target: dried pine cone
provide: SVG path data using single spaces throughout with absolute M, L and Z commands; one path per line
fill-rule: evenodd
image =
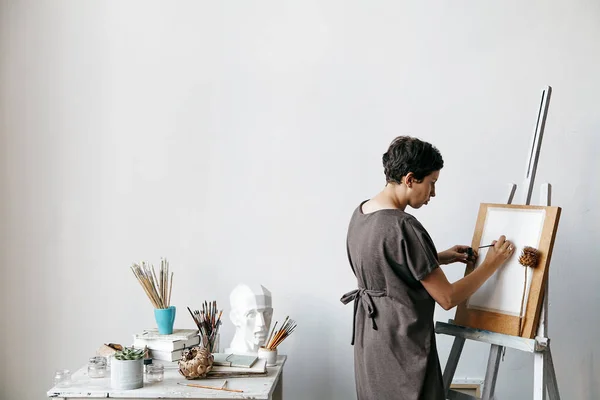
M 519 258 L 519 263 L 524 266 L 529 267 L 535 268 L 538 263 L 539 251 L 532 247 L 524 247 L 521 255 Z
M 207 348 L 196 346 L 184 351 L 181 358 L 178 363 L 179 367 L 179 372 L 187 379 L 196 379 L 205 377 L 212 368 L 214 357 Z

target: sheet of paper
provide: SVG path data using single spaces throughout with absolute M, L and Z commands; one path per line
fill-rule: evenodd
M 488 208 L 480 245 L 490 244 L 502 234 L 516 246 L 514 254 L 503 266 L 470 297 L 466 307 L 489 311 L 493 311 L 510 315 L 519 316 L 525 276 L 524 268 L 518 260 L 522 250 L 526 245 L 538 249 L 546 213 L 545 210 L 521 210 L 489 207 Z M 489 249 L 480 249 L 476 268 L 483 262 Z M 529 292 L 529 286 L 533 271 L 529 269 L 526 293 Z M 523 303 L 527 305 L 527 294 Z

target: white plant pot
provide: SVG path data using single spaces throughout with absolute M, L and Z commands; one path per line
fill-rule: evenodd
M 111 386 L 113 389 L 126 390 L 135 389 L 143 387 L 143 359 L 133 360 L 119 360 L 113 357 L 111 361 Z

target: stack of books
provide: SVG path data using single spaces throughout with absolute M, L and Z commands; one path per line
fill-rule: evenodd
M 150 352 L 150 357 L 155 360 L 170 361 L 168 362 L 180 360 L 184 349 L 200 344 L 200 338 L 198 334 L 199 330 L 187 329 L 174 329 L 172 334 L 166 335 L 159 334 L 157 329 L 149 329 L 134 335 L 133 347 L 138 348 L 142 348 L 147 347 Z

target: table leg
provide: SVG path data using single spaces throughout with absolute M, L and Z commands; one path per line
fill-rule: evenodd
M 276 385 L 273 392 L 272 399 L 273 400 L 283 400 L 283 372 L 281 372 Z

